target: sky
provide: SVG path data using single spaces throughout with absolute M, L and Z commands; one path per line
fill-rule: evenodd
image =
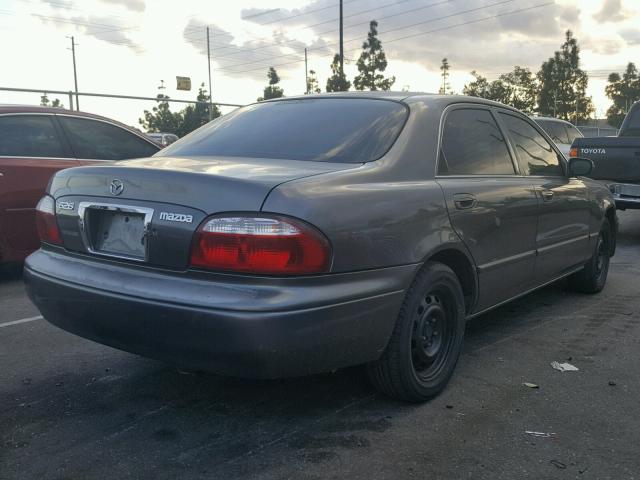
M 276 68 L 286 95 L 304 94 L 305 82 L 304 48 L 308 50 L 308 69 L 316 71 L 320 86 L 324 89 L 333 55 L 338 51 L 338 0 L 180 0 L 0 0 L 0 36 L 1 52 L 0 87 L 71 91 L 74 87 L 70 36 L 76 40 L 78 91 L 154 97 L 164 84 L 163 93 L 175 99 L 195 99 L 198 85 L 208 82 L 206 27 L 210 30 L 213 101 L 238 104 L 253 103 L 267 83 L 266 74 L 269 65 Z M 454 91 L 461 92 L 473 69 L 492 80 L 517 65 L 538 71 L 542 62 L 561 46 L 566 29 L 573 30 L 581 48 L 582 68 L 590 74 L 588 94 L 592 95 L 598 117 L 603 117 L 610 103 L 603 92 L 609 72 L 622 71 L 630 60 L 640 64 L 640 0 L 343 0 L 345 72 L 351 81 L 357 73 L 356 63 L 372 19 L 378 20 L 379 36 L 388 59 L 387 75 L 396 75 L 394 90 L 437 92 L 441 83 L 439 65 L 445 56 L 451 65 L 450 83 Z M 136 127 L 144 109 L 150 109 L 155 102 L 80 97 L 81 110 L 102 114 Z M 13 93 L 0 91 L 0 103 L 38 104 L 41 93 Z M 188 92 L 176 90 L 176 76 L 191 77 L 193 90 Z M 49 94 L 50 99 L 58 97 L 68 107 L 69 97 Z

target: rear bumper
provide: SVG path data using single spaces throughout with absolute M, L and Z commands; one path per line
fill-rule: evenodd
M 614 194 L 614 198 L 617 209 L 621 210 L 632 209 L 640 209 L 640 197 L 622 196 L 624 195 Z
M 310 374 L 375 360 L 385 348 L 406 290 L 419 265 L 402 266 L 361 272 L 292 279 L 261 278 L 231 275 L 162 272 L 39 250 L 26 260 L 24 276 L 29 295 L 49 322 L 72 333 L 113 347 L 187 367 L 200 368 L 221 374 L 259 378 L 272 378 Z
M 640 186 L 635 184 L 621 184 L 614 183 L 607 185 L 612 192 L 617 209 L 623 210 L 628 209 L 640 209 Z

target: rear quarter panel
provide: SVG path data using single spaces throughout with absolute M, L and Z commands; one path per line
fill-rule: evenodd
M 43 196 L 52 175 L 58 171 L 78 165 L 75 159 L 53 158 L 27 158 L 1 157 L 0 162 L 0 220 L 0 235 L 2 239 L 2 261 L 22 260 L 27 255 L 38 248 L 40 244 L 35 225 L 35 208 L 39 200 Z
M 343 272 L 423 262 L 429 254 L 448 244 L 463 248 L 450 224 L 442 191 L 434 180 L 440 109 L 420 102 L 410 103 L 411 113 L 404 129 L 390 151 L 379 160 L 364 164 L 355 169 L 316 176 L 284 183 L 270 193 L 263 206 L 262 211 L 289 215 L 303 219 L 318 227 L 330 239 L 334 254 L 332 272 Z
M 607 211 L 616 208 L 614 199 L 611 193 L 605 184 L 600 181 L 587 178 L 580 178 L 586 185 L 591 208 L 590 223 L 590 245 L 595 248 L 596 239 Z

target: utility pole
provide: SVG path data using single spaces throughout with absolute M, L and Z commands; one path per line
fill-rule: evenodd
M 74 82 L 75 86 L 76 108 L 76 110 L 79 110 L 79 100 L 78 91 L 77 72 L 76 65 L 75 48 L 76 44 L 75 43 L 74 36 L 70 36 L 72 37 L 66 37 L 71 39 L 71 47 L 73 63 Z
M 206 27 L 207 45 L 207 49 L 208 69 L 209 91 L 209 98 L 210 96 L 209 105 L 209 120 L 212 120 L 213 116 L 212 92 L 211 68 L 210 40 L 210 31 L 209 26 Z
M 342 77 L 344 74 L 344 61 L 343 38 L 343 0 L 339 0 L 339 39 L 340 47 L 339 45 L 340 53 L 339 51 L 340 57 L 340 73 Z
M 308 73 L 307 53 L 307 48 L 304 49 L 305 61 L 305 94 L 309 94 L 309 90 Z
M 440 67 L 442 74 L 441 73 L 442 79 L 442 84 L 440 92 L 441 94 L 446 95 L 449 90 L 449 85 L 448 81 L 449 75 L 449 71 L 450 67 L 447 58 L 443 58 L 441 67 Z

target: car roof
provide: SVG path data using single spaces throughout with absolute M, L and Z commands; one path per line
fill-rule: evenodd
M 113 119 L 106 117 L 86 112 L 71 110 L 65 108 L 30 105 L 8 104 L 0 104 L 0 115 L 5 114 L 54 114 L 67 115 L 92 119 L 99 120 L 114 124 L 133 132 L 140 136 L 144 134 L 137 129 Z
M 554 117 L 536 116 L 529 117 L 536 121 L 539 120 L 545 121 L 562 123 L 567 124 L 574 126 L 572 123 L 562 119 L 559 119 Z
M 335 92 L 293 96 L 267 100 L 264 102 L 276 102 L 280 101 L 323 98 L 349 98 L 372 99 L 385 99 L 410 103 L 418 102 L 427 103 L 451 104 L 458 103 L 471 103 L 480 104 L 497 107 L 521 113 L 520 111 L 510 106 L 494 101 L 478 97 L 448 94 L 447 95 L 421 92 L 389 91 L 349 91 L 345 92 Z

